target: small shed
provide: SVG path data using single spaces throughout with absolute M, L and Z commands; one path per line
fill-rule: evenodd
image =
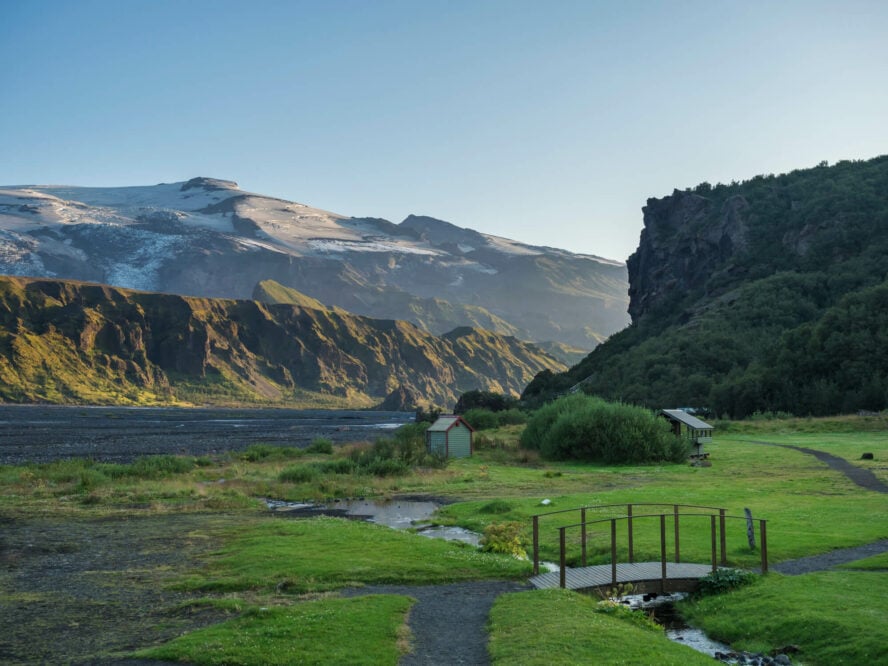
M 458 415 L 442 415 L 429 427 L 426 433 L 426 443 L 428 452 L 448 458 L 458 458 L 471 456 L 473 452 L 473 435 L 474 429 Z
M 702 459 L 708 457 L 708 453 L 704 453 L 703 445 L 712 441 L 713 426 L 680 409 L 663 409 L 660 414 L 669 421 L 676 436 L 689 440 L 694 447 L 692 458 Z

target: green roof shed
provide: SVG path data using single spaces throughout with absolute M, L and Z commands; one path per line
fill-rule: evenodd
M 470 457 L 473 452 L 473 435 L 474 429 L 458 415 L 442 415 L 429 427 L 426 433 L 426 443 L 428 452 L 448 458 Z

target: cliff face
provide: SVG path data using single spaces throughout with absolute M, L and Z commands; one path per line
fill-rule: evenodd
M 485 331 L 465 329 L 440 339 L 404 321 L 377 320 L 335 311 L 243 301 L 195 298 L 133 291 L 82 283 L 0 277 L 0 399 L 11 401 L 142 404 L 182 401 L 367 406 L 378 402 L 400 388 L 422 401 L 442 405 L 453 405 L 459 393 L 474 388 L 516 393 L 541 369 L 564 369 L 563 365 L 532 345 Z
M 628 260 L 631 325 L 610 338 L 568 372 L 559 374 L 540 373 L 523 393 L 525 398 L 540 402 L 565 391 L 581 389 L 601 396 L 656 408 L 683 405 L 707 408 L 716 414 L 739 418 L 760 411 L 821 415 L 888 408 L 888 355 L 882 353 L 888 334 L 888 316 L 884 315 L 888 280 L 888 155 L 861 162 L 842 162 L 778 175 L 756 176 L 742 183 L 703 185 L 647 202 L 639 248 Z
M 629 284 L 629 313 L 634 323 L 649 312 L 654 311 L 691 292 L 703 288 L 716 271 L 724 269 L 734 255 L 747 249 L 749 203 L 741 194 L 730 196 L 719 205 L 700 194 L 676 191 L 672 195 L 659 199 L 650 198 L 643 210 L 643 228 L 638 249 L 628 258 Z

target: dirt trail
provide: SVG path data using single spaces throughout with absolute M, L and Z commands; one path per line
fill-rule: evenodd
M 413 652 L 403 657 L 398 666 L 424 666 L 457 665 L 482 666 L 489 664 L 486 627 L 490 610 L 496 598 L 501 594 L 532 589 L 526 582 L 479 581 L 446 585 L 420 586 L 373 586 L 362 588 L 353 588 L 343 591 L 344 596 L 355 596 L 367 594 L 396 594 L 414 597 L 417 601 L 411 611 L 408 623 L 413 635 Z
M 742 442 L 793 449 L 813 456 L 834 470 L 841 473 L 858 486 L 875 492 L 888 493 L 888 486 L 876 477 L 870 470 L 853 465 L 844 459 L 825 452 L 804 447 L 756 440 L 738 440 Z

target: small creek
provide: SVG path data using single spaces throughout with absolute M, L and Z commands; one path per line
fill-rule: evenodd
M 431 524 L 431 517 L 441 505 L 437 502 L 417 500 L 393 500 L 383 501 L 361 500 L 344 500 L 321 504 L 287 502 L 269 499 L 265 502 L 271 511 L 297 517 L 306 517 L 322 515 L 343 517 L 371 522 L 397 529 L 415 529 L 417 534 L 422 536 L 466 543 L 473 546 L 479 546 L 480 534 L 458 527 Z
M 343 500 L 320 504 L 292 502 L 266 499 L 266 503 L 271 512 L 296 517 L 309 517 L 322 515 L 342 517 L 376 523 L 396 529 L 415 529 L 417 534 L 428 537 L 461 542 L 474 546 L 479 546 L 480 534 L 458 527 L 431 524 L 431 517 L 441 505 L 435 501 L 406 499 L 381 501 L 365 500 Z M 716 658 L 716 653 L 723 655 L 732 654 L 732 649 L 728 645 L 709 639 L 703 631 L 686 625 L 675 607 L 675 602 L 685 598 L 685 592 L 659 595 L 629 595 L 621 599 L 632 608 L 651 612 L 657 622 L 663 626 L 669 639 Z M 541 563 L 544 569 L 557 570 L 555 563 Z M 725 660 L 725 663 L 738 663 L 733 660 Z

